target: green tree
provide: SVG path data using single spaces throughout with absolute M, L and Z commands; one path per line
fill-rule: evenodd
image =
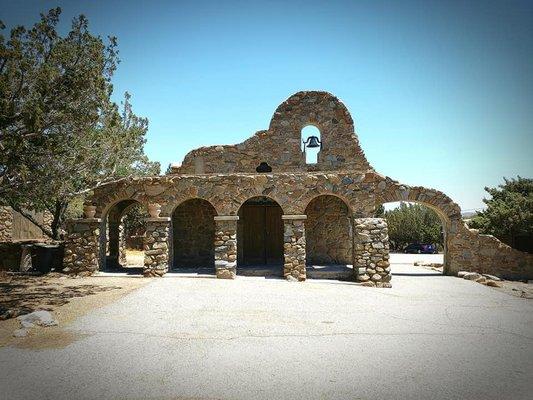
M 142 205 L 138 204 L 129 209 L 124 215 L 122 219 L 124 226 L 124 233 L 125 237 L 129 237 L 133 236 L 142 235 L 146 230 L 146 224 L 145 220 L 149 216 L 145 209 Z
M 12 29 L 9 39 L 0 36 L 0 202 L 9 205 L 40 227 L 45 234 L 57 239 L 69 204 L 75 197 L 89 188 L 127 175 L 159 173 L 159 164 L 149 162 L 143 151 L 148 120 L 137 117 L 132 111 L 130 97 L 127 92 L 121 109 L 110 100 L 112 89 L 111 79 L 118 63 L 116 38 L 109 37 L 106 44 L 100 37 L 90 34 L 87 19 L 82 15 L 73 19 L 70 31 L 63 37 L 55 30 L 62 10 L 58 8 L 48 11 L 29 31 L 20 26 Z M 38 211 L 49 210 L 54 216 L 51 228 L 38 223 L 27 213 L 28 209 Z M 0 23 L 2 30 L 6 27 Z
M 443 244 L 443 239 L 441 231 L 442 224 L 437 214 L 432 210 L 425 206 L 418 204 L 412 204 L 401 202 L 399 207 L 384 212 L 384 216 L 387 221 L 391 248 L 395 250 L 400 250 L 411 243 L 429 243 L 434 244 L 442 248 Z
M 520 238 L 522 246 L 519 245 L 518 248 L 531 251 L 530 247 L 533 240 L 533 179 L 519 177 L 510 179 L 504 178 L 504 183 L 495 188 L 485 187 L 485 191 L 492 197 L 484 198 L 483 201 L 487 206 L 486 210 L 479 213 L 473 217 L 469 227 L 479 229 L 481 233 L 489 234 L 493 235 L 512 247 L 516 247 Z

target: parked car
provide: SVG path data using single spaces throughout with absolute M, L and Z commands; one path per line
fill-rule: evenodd
M 436 246 L 432 244 L 419 244 L 413 243 L 408 245 L 408 246 L 403 249 L 404 253 L 421 254 L 436 254 L 437 252 Z

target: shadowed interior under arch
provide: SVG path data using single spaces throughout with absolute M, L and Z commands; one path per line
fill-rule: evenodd
M 349 209 L 343 200 L 335 196 L 329 195 L 321 195 L 314 198 L 307 206 L 305 212 L 307 218 L 305 222 L 306 236 L 306 248 L 307 264 L 311 265 L 342 264 L 352 264 L 353 260 L 352 243 L 353 239 Z
M 214 267 L 214 248 L 215 226 L 214 217 L 217 213 L 214 207 L 206 200 L 196 198 L 185 201 L 177 206 L 172 215 L 173 267 Z

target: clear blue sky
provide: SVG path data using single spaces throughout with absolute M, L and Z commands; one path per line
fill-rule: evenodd
M 497 185 L 504 176 L 533 177 L 533 1 L 216 1 L 1 1 L 0 18 L 9 26 L 34 23 L 41 12 L 60 4 L 63 10 L 61 30 L 66 30 L 73 16 L 82 13 L 88 16 L 92 33 L 118 36 L 121 63 L 114 79 L 115 99 L 119 101 L 126 90 L 133 94 L 134 112 L 150 119 L 146 150 L 150 158 L 161 162 L 164 170 L 170 161 L 180 161 L 187 152 L 202 145 L 238 143 L 261 129 L 266 129 L 276 105 L 298 90 L 326 90 L 338 96 L 351 111 L 361 143 L 371 164 L 380 172 L 406 183 L 423 185 L 444 191 L 465 209 L 482 207 L 483 187 Z

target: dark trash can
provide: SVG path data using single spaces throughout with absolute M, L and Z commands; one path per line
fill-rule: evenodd
M 46 273 L 50 272 L 53 267 L 56 271 L 58 270 L 62 270 L 63 246 L 59 244 L 53 244 L 39 243 L 33 245 L 32 260 L 33 267 L 34 271 L 37 271 L 42 273 Z

